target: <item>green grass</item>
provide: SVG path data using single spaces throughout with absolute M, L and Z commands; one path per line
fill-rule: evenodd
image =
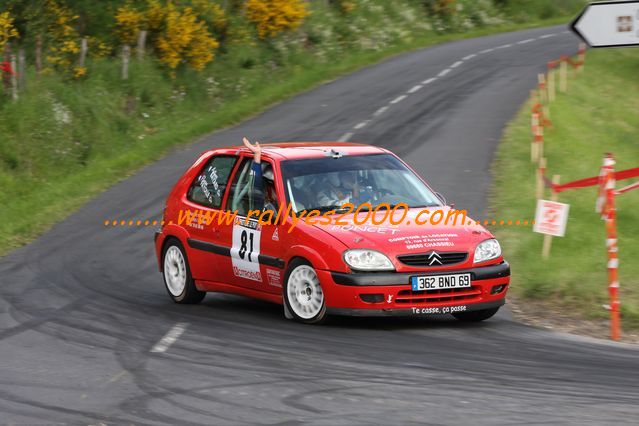
M 588 50 L 585 69 L 580 75 L 570 74 L 568 92 L 560 95 L 550 107 L 552 121 L 555 127 L 545 131 L 545 154 L 548 159 L 548 177 L 559 173 L 562 183 L 597 175 L 605 152 L 612 152 L 617 160 L 616 169 L 621 170 L 639 166 L 639 79 L 639 51 L 631 49 Z M 592 187 L 560 193 L 558 201 L 570 204 L 570 213 L 565 238 L 553 238 L 551 257 L 545 261 L 541 259 L 542 235 L 533 233 L 529 227 L 505 226 L 495 231 L 512 266 L 512 290 L 517 296 L 542 300 L 550 307 L 591 319 L 609 317 L 601 305 L 608 303 L 605 236 L 605 224 L 594 211 L 597 189 Z M 532 218 L 535 210 L 534 167 L 530 160 L 530 104 L 527 104 L 506 130 L 494 164 L 494 184 L 492 211 L 496 217 L 514 220 Z M 639 213 L 639 189 L 616 197 L 618 212 L 618 227 L 622 313 L 624 328 L 639 329 Z M 617 182 L 617 189 L 630 184 L 632 180 Z
M 173 80 L 151 59 L 132 63 L 128 82 L 120 80 L 119 60 L 109 59 L 89 61 L 88 79 L 70 82 L 57 75 L 36 76 L 30 71 L 27 90 L 22 92 L 18 103 L 0 98 L 0 256 L 32 240 L 106 188 L 130 175 L 143 166 L 160 158 L 172 147 L 190 142 L 206 133 L 240 122 L 272 105 L 319 84 L 400 53 L 448 41 L 507 31 L 562 23 L 582 0 L 563 0 L 555 4 L 563 15 L 543 20 L 541 11 L 529 5 L 521 9 L 528 13 L 524 23 L 511 23 L 487 2 L 466 2 L 465 11 L 478 13 L 468 19 L 462 14 L 443 34 L 437 23 L 429 23 L 420 3 L 369 0 L 359 3 L 354 14 L 344 16 L 313 2 L 315 9 L 298 33 L 267 42 L 257 42 L 247 33 L 245 23 L 234 24 L 236 38 L 228 41 L 216 60 L 200 73 L 182 69 Z M 95 218 L 98 227 L 104 218 Z M 473 28 L 467 27 L 470 18 Z

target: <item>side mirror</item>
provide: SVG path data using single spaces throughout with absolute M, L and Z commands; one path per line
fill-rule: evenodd
M 452 207 L 451 208 L 451 209 L 455 209 L 455 203 L 448 203 L 446 199 L 441 193 L 437 192 L 435 194 L 440 201 L 441 201 L 443 205 Z
M 448 205 L 448 203 L 446 199 L 441 193 L 437 192 L 435 194 L 440 201 L 441 201 L 443 205 Z

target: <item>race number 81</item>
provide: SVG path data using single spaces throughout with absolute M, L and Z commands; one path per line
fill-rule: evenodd
M 249 233 L 247 230 L 242 230 L 240 240 L 240 246 L 238 254 L 239 254 L 240 258 L 244 260 L 247 253 L 247 249 L 248 247 L 248 261 L 252 263 L 252 256 L 254 245 L 254 233 L 252 232 Z M 249 246 L 247 247 L 247 241 Z

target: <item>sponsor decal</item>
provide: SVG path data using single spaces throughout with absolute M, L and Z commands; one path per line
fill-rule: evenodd
M 333 225 L 330 230 L 353 231 L 366 232 L 370 233 L 387 234 L 395 235 L 395 233 L 399 232 L 398 226 L 387 226 L 365 225 L 357 225 L 350 224 L 346 225 Z
M 212 194 L 210 192 L 208 188 L 208 184 L 207 184 L 205 175 L 201 175 L 198 177 L 198 181 L 200 185 L 202 191 L 205 196 L 209 202 L 210 203 L 212 204 L 213 202 Z
M 467 309 L 467 305 L 459 305 L 461 306 L 441 307 L 434 307 L 426 308 L 412 307 L 412 314 L 446 314 L 460 312 L 465 312 Z
M 211 165 L 208 169 L 209 173 L 209 177 L 217 198 L 221 198 L 221 192 L 219 187 L 218 178 L 217 168 L 216 167 Z
M 459 237 L 459 235 L 455 233 L 438 233 L 434 234 L 413 235 L 388 239 L 389 243 L 398 242 L 404 242 L 407 250 L 412 250 L 447 247 L 454 247 L 455 243 L 450 240 Z
M 272 269 L 267 268 L 266 271 L 267 278 L 270 285 L 277 287 L 282 287 L 281 280 L 281 275 L 280 271 Z
M 275 241 L 279 241 L 279 237 L 278 228 L 276 228 L 272 235 L 272 240 Z

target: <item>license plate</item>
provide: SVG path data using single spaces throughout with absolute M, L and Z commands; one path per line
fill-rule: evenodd
M 462 288 L 466 288 L 471 287 L 471 273 L 466 273 L 464 274 L 434 275 L 432 276 L 419 276 L 411 277 L 412 291 L 423 291 Z

